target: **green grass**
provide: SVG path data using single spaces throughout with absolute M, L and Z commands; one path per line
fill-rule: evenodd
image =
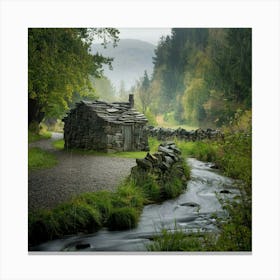
M 139 214 L 135 208 L 129 207 L 122 207 L 124 208 L 119 208 L 113 209 L 113 210 L 110 215 L 108 221 L 108 228 L 111 230 L 122 230 L 131 229 L 136 227 L 139 219 Z
M 56 140 L 52 142 L 52 146 L 57 149 L 59 150 L 63 150 L 64 148 L 64 140 L 62 139 L 58 139 L 60 140 Z
M 39 169 L 50 168 L 56 165 L 57 164 L 57 160 L 55 156 L 54 155 L 39 148 L 29 148 L 28 153 L 28 169 L 31 170 L 35 170 Z
M 147 153 L 148 152 L 143 151 L 121 152 L 110 153 L 100 152 L 93 150 L 72 149 L 66 152 L 71 152 L 84 155 L 106 156 L 112 157 L 131 158 L 140 159 L 145 157 Z M 149 137 L 148 141 L 149 141 L 150 152 L 153 153 L 157 151 L 157 148 L 160 143 L 157 139 Z M 64 142 L 63 138 L 52 142 L 53 147 L 54 147 L 59 150 L 63 150 L 64 148 Z
M 155 237 L 152 243 L 147 245 L 148 251 L 206 251 L 210 248 L 207 244 L 205 236 L 203 236 L 199 233 L 195 233 L 187 234 L 181 229 L 177 227 L 175 222 L 175 229 L 171 231 L 165 228 L 161 230 L 160 234 Z
M 136 167 L 133 168 L 131 174 L 131 178 L 136 186 L 141 189 L 143 193 L 146 200 L 150 203 L 155 203 L 174 198 L 178 196 L 186 189 L 187 185 L 187 181 L 190 177 L 190 169 L 188 165 L 184 161 L 173 164 L 169 171 L 167 171 L 164 173 L 153 173 L 149 171 L 145 171 L 140 168 Z
M 51 132 L 47 131 L 41 132 L 38 134 L 34 133 L 30 131 L 28 131 L 28 143 L 29 143 L 41 140 L 43 139 L 47 139 L 51 138 Z
M 217 159 L 217 155 L 219 146 L 220 145 L 213 141 L 205 141 L 187 142 L 180 140 L 175 140 L 176 145 L 178 146 L 181 151 L 183 156 L 186 157 L 190 156 L 195 157 L 200 160 L 210 162 L 210 161 L 214 161 Z

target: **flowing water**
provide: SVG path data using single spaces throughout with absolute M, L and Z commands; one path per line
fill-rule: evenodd
M 217 198 L 217 194 L 223 199 L 231 199 L 240 193 L 234 186 L 234 180 L 224 176 L 220 175 L 218 171 L 213 169 L 212 163 L 205 163 L 191 158 L 187 160 L 191 168 L 191 179 L 188 183 L 187 190 L 176 199 L 166 201 L 160 204 L 152 204 L 144 207 L 138 226 L 134 230 L 118 231 L 110 231 L 103 229 L 93 234 L 72 236 L 47 242 L 39 245 L 32 250 L 37 251 L 146 251 L 146 245 L 150 243 L 153 236 L 160 234 L 162 227 L 172 231 L 178 228 L 182 229 L 187 232 L 212 232 L 219 231 L 217 230 L 215 217 L 224 217 L 226 214 Z

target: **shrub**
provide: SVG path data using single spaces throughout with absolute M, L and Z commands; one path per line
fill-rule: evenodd
M 131 229 L 137 226 L 139 215 L 139 214 L 135 208 L 129 207 L 124 207 L 120 208 L 117 208 L 113 210 L 108 220 L 107 226 L 108 225 L 109 230 L 120 230 Z

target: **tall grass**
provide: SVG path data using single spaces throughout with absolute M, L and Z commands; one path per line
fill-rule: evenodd
M 208 242 L 208 236 L 200 233 L 186 233 L 183 229 L 179 228 L 175 221 L 175 226 L 173 230 L 169 229 L 163 228 L 159 234 L 155 236 L 152 242 L 146 246 L 148 251 L 192 251 L 206 251 L 210 249 Z
M 174 163 L 170 169 L 164 173 L 161 172 L 157 173 L 153 173 L 149 171 L 145 171 L 136 167 L 132 171 L 131 178 L 136 186 L 142 191 L 144 196 L 148 203 L 153 203 L 160 202 L 164 200 L 174 198 L 178 196 L 186 189 L 187 185 L 187 181 L 190 177 L 190 169 L 188 165 L 183 161 Z
M 143 207 L 145 199 L 140 189 L 126 181 L 120 185 L 115 193 L 111 192 L 103 191 L 92 193 L 85 193 L 72 198 L 70 201 L 60 204 L 52 210 L 40 210 L 29 213 L 29 245 L 31 246 L 49 240 L 61 237 L 67 234 L 75 234 L 81 232 L 92 232 L 96 231 L 103 226 L 107 226 L 111 230 L 122 229 L 130 229 L 136 226 Z
M 39 169 L 50 168 L 56 165 L 57 164 L 57 160 L 55 156 L 55 155 L 52 154 L 39 148 L 29 148 L 28 153 L 28 169 L 31 170 L 35 170 Z

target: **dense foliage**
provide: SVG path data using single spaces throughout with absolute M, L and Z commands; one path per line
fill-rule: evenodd
M 90 80 L 90 76 L 99 77 L 102 72 L 102 64 L 111 64 L 111 59 L 102 56 L 98 54 L 92 55 L 89 51 L 92 43 L 95 38 L 102 38 L 105 45 L 109 39 L 116 43 L 119 31 L 113 28 L 30 28 L 28 31 L 28 99 L 29 111 L 28 121 L 30 125 L 33 122 L 40 123 L 45 116 L 50 117 L 60 117 L 78 95 L 84 96 L 93 95 L 93 89 Z
M 153 75 L 147 90 L 150 96 L 148 106 L 155 115 L 164 114 L 166 118 L 171 114 L 178 122 L 202 126 L 210 125 L 212 128 L 216 122 L 217 126 L 229 123 L 237 110 L 240 109 L 245 110 L 251 108 L 251 29 L 240 28 L 222 29 L 190 28 L 173 28 L 171 36 L 162 37 L 155 51 Z

